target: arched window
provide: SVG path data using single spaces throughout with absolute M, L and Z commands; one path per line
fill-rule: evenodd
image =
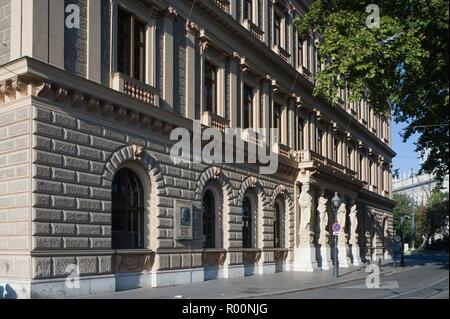
M 209 190 L 204 193 L 202 206 L 203 212 L 203 248 L 216 248 L 215 231 L 216 233 L 215 220 L 215 200 L 214 195 Z
M 123 168 L 117 172 L 112 183 L 112 249 L 139 249 L 144 248 L 144 196 L 142 184 L 136 174 L 131 170 L 127 168 Z
M 275 210 L 273 228 L 274 226 L 274 247 L 277 248 L 282 248 L 281 230 L 283 209 L 279 203 L 275 203 Z
M 251 248 L 253 247 L 252 242 L 252 206 L 249 198 L 247 197 L 246 197 L 243 202 L 242 206 L 243 220 L 243 248 Z

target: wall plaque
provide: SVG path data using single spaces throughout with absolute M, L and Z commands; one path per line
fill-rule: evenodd
M 175 228 L 176 240 L 192 240 L 193 236 L 193 208 L 192 204 L 186 201 L 176 201 L 175 208 Z

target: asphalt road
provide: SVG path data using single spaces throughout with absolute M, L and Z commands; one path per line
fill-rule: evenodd
M 391 273 L 385 274 L 380 276 L 379 288 L 374 287 L 369 289 L 366 284 L 366 280 L 357 280 L 339 285 L 332 285 L 325 287 L 284 294 L 276 294 L 264 297 L 270 299 L 449 299 L 449 268 L 448 257 L 422 256 L 407 259 L 409 263 L 414 263 L 414 266 L 403 269 L 399 269 Z M 368 283 L 375 287 L 374 281 Z

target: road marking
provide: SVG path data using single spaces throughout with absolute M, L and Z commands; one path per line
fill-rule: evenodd
M 391 296 L 384 298 L 385 299 L 391 299 L 395 298 L 409 294 L 431 287 L 445 280 L 448 280 L 449 278 L 449 276 L 446 276 L 446 277 L 431 284 L 427 286 L 422 287 L 412 290 L 402 293 L 401 293 L 397 295 Z

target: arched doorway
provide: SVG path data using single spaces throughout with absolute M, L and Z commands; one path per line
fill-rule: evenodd
M 202 208 L 203 216 L 203 248 L 216 248 L 216 221 L 215 214 L 216 205 L 215 198 L 213 194 L 210 190 L 207 190 L 203 196 Z
M 140 249 L 144 248 L 144 213 L 145 209 L 144 202 L 144 194 L 142 184 L 137 175 L 131 169 L 123 168 L 115 174 L 112 184 L 112 249 Z
M 242 228 L 243 238 L 242 247 L 245 248 L 253 248 L 252 231 L 253 224 L 252 221 L 252 205 L 250 199 L 247 197 L 245 197 L 242 204 L 243 222 L 243 230 Z

